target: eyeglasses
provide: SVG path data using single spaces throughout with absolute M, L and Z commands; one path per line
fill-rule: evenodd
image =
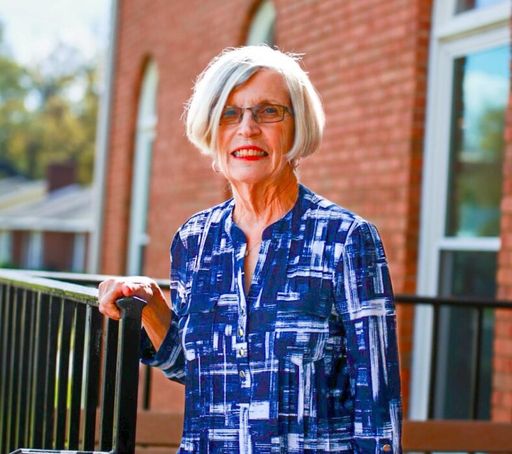
M 256 123 L 273 123 L 283 121 L 285 115 L 287 114 L 292 115 L 291 109 L 285 106 L 265 103 L 250 107 L 227 106 L 223 109 L 220 120 L 220 124 L 227 125 L 239 124 L 242 120 L 246 110 L 250 110 L 253 118 Z

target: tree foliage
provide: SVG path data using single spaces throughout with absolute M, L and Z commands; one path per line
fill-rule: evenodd
M 75 49 L 59 44 L 44 62 L 26 68 L 9 56 L 1 42 L 2 35 L 0 26 L 0 177 L 11 175 L 22 175 L 31 179 L 43 178 L 48 164 L 56 162 L 73 161 L 77 164 L 79 182 L 86 184 L 91 181 L 94 153 L 97 109 L 98 105 L 97 72 L 95 63 L 82 61 L 80 55 Z

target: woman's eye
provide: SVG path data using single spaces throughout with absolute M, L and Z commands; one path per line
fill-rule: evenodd
M 266 115 L 274 115 L 278 113 L 278 109 L 274 106 L 270 106 L 264 106 L 262 109 L 262 113 Z
M 222 116 L 224 118 L 231 118 L 236 117 L 238 116 L 238 112 L 236 108 L 228 108 L 223 111 Z

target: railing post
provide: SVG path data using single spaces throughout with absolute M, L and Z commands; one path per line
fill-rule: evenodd
M 49 345 L 47 341 L 49 335 L 50 323 L 50 297 L 39 292 L 36 309 L 36 317 L 35 340 L 37 340 L 33 359 L 34 363 L 32 386 L 32 396 L 33 396 L 30 421 L 30 430 L 29 445 L 34 448 L 43 448 L 43 425 L 39 421 L 40 415 L 44 414 L 45 408 L 46 378 L 46 371 L 48 366 L 46 362 L 48 355 Z
M 27 414 L 27 404 L 30 394 L 30 377 L 33 364 L 30 360 L 30 347 L 32 342 L 34 328 L 32 315 L 33 311 L 33 293 L 29 291 L 24 291 L 21 309 L 20 326 L 19 332 L 20 340 L 20 355 L 17 359 L 21 365 L 16 381 L 17 383 L 17 392 L 16 411 L 17 419 L 15 422 L 15 435 L 13 441 L 13 446 L 26 445 L 27 441 L 25 435 L 27 426 L 26 422 Z
M 440 310 L 439 305 L 434 305 L 433 310 L 433 319 L 431 360 L 429 388 L 428 415 L 427 417 L 430 419 L 435 417 L 436 405 L 436 387 L 438 363 L 438 340 L 439 332 Z
M 79 434 L 81 414 L 81 400 L 84 360 L 84 345 L 85 327 L 86 307 L 79 303 L 75 307 L 72 335 L 73 335 L 72 373 L 71 378 L 72 383 L 71 388 L 71 396 L 69 402 L 69 422 L 67 431 L 68 449 L 79 449 Z
M 141 299 L 134 297 L 120 299 L 116 303 L 121 311 L 121 318 L 119 328 L 119 334 L 117 364 L 116 391 L 114 417 L 114 431 L 115 437 L 113 451 L 120 454 L 133 454 L 135 450 L 137 407 L 139 372 L 140 344 L 140 331 L 142 310 L 146 303 Z
M 57 374 L 58 380 L 56 390 L 56 422 L 54 428 L 54 441 L 56 449 L 64 449 L 65 445 L 66 425 L 68 413 L 68 396 L 69 372 L 71 327 L 74 308 L 67 299 L 61 298 L 60 303 L 61 315 L 59 323 L 58 362 Z
M 19 371 L 21 366 L 19 359 L 21 356 L 20 352 L 21 348 L 21 318 L 23 294 L 26 290 L 18 289 L 14 289 L 11 299 L 11 304 L 13 305 L 12 324 L 12 334 L 10 338 L 12 342 L 12 348 L 9 367 L 8 365 L 9 385 L 7 399 L 7 406 L 8 410 L 7 417 L 7 427 L 6 434 L 7 438 L 6 447 L 9 452 L 15 447 L 15 443 L 17 414 L 17 402 L 18 394 L 17 390 Z
M 60 307 L 55 297 L 51 297 L 49 301 L 48 336 L 46 340 L 47 344 L 45 363 L 46 366 L 44 384 L 45 382 L 44 401 L 44 412 L 41 416 L 44 424 L 43 435 L 43 447 L 49 449 L 53 449 L 53 438 L 55 419 L 55 383 L 57 359 L 58 329 L 60 314 Z
M 81 427 L 82 450 L 94 450 L 95 444 L 96 409 L 98 401 L 99 389 L 99 369 L 101 344 L 102 322 L 102 316 L 96 309 L 88 305 L 86 316 L 86 337 L 84 357 L 84 362 L 88 365 L 84 370 L 83 385 L 83 401 L 87 403 L 84 413 L 84 422 Z
M 2 333 L 0 353 L 1 351 L 0 364 L 0 452 L 7 452 L 7 422 L 9 409 L 8 404 L 10 359 L 12 347 L 12 337 L 11 333 L 13 328 L 11 321 L 13 308 L 11 294 L 14 291 L 10 285 L 3 284 L 2 288 L 1 303 L 2 308 L 1 313 L 2 319 L 0 320 Z
M 479 419 L 480 392 L 481 364 L 483 329 L 483 323 L 484 313 L 482 308 L 476 308 L 477 315 L 476 326 L 476 337 L 475 342 L 476 346 L 475 357 L 475 362 L 472 369 L 473 379 L 472 381 L 474 390 L 472 394 L 471 419 Z
M 112 319 L 105 319 L 106 326 L 103 335 L 103 350 L 101 372 L 101 381 L 102 385 L 101 394 L 101 406 L 99 430 L 100 431 L 99 442 L 100 450 L 106 450 L 111 448 L 113 443 L 113 427 L 115 390 L 116 384 L 116 369 L 118 341 L 118 334 L 119 322 Z

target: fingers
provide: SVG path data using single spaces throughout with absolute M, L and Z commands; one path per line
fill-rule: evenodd
M 121 315 L 120 311 L 116 304 L 117 300 L 124 297 L 137 296 L 149 302 L 153 296 L 154 292 L 153 284 L 157 285 L 151 279 L 143 277 L 124 277 L 122 278 L 113 278 L 105 280 L 99 284 L 99 311 L 106 316 L 115 320 L 119 320 Z
M 116 320 L 120 320 L 120 311 L 116 304 L 115 305 L 116 300 L 123 297 L 122 284 L 118 279 L 109 279 L 99 283 L 99 293 L 98 297 L 100 313 L 112 319 Z
M 145 300 L 151 297 L 151 289 L 148 283 L 143 281 L 137 280 L 132 281 L 130 280 L 124 280 L 121 287 L 122 294 L 124 297 L 137 296 Z

